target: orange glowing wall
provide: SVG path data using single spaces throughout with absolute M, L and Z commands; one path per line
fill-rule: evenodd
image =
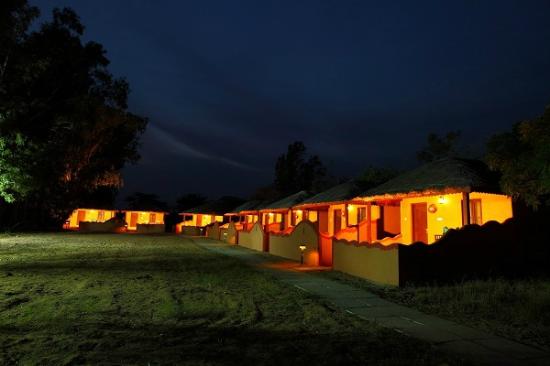
M 359 224 L 358 219 L 358 211 L 362 208 L 366 208 L 366 205 L 361 205 L 351 204 L 347 205 L 347 209 L 345 204 L 337 204 L 335 205 L 330 205 L 328 211 L 328 232 L 331 236 L 335 235 L 338 231 L 346 228 L 350 226 L 354 226 Z M 371 221 L 374 222 L 380 218 L 380 210 L 378 206 L 372 204 L 371 209 Z M 334 228 L 334 213 L 339 210 L 341 214 L 340 228 Z
M 416 197 L 412 198 L 406 198 L 401 201 L 401 227 L 403 243 L 408 244 L 413 243 L 412 204 L 419 203 L 426 203 L 428 207 L 433 204 L 438 210 L 434 212 L 427 212 L 427 232 L 428 244 L 436 241 L 436 235 L 442 235 L 446 229 L 459 228 L 462 226 L 462 208 L 461 204 L 462 198 L 462 193 L 453 194 Z
M 75 229 L 79 227 L 79 223 L 82 221 L 89 222 L 104 222 L 116 216 L 116 211 L 112 210 L 90 209 L 75 209 L 72 213 L 67 221 L 68 223 L 67 228 Z
M 455 194 L 437 195 L 410 198 L 406 198 L 401 201 L 401 224 L 402 240 L 404 244 L 409 244 L 413 242 L 412 233 L 413 229 L 412 224 L 412 203 L 426 203 L 428 207 L 436 208 L 434 212 L 427 211 L 427 223 L 428 245 L 436 241 L 436 235 L 443 235 L 447 229 L 455 229 L 463 227 L 462 208 L 462 201 L 463 197 L 462 193 L 453 193 Z M 474 192 L 469 194 L 470 202 L 473 200 L 480 200 L 481 206 L 481 214 L 482 220 L 480 224 L 483 224 L 489 221 L 495 221 L 502 222 L 513 216 L 511 198 L 504 195 L 490 194 Z
M 512 201 L 511 197 L 504 195 L 482 193 L 476 192 L 472 192 L 470 195 L 470 200 L 478 199 L 481 200 L 481 216 L 482 220 L 481 224 L 484 224 L 490 221 L 496 221 L 501 223 L 513 217 Z
M 128 230 L 136 230 L 138 224 L 164 224 L 164 213 L 159 212 L 137 211 L 125 211 L 125 220 L 128 226 L 127 227 Z

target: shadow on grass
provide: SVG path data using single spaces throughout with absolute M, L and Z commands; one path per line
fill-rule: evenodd
M 17 364 L 21 355 L 26 355 L 24 361 L 41 364 L 193 364 L 256 365 L 325 365 L 394 364 L 399 365 L 422 364 L 435 365 L 450 360 L 453 365 L 463 363 L 448 359 L 434 351 L 428 345 L 382 330 L 376 332 L 354 331 L 325 334 L 315 334 L 303 331 L 268 330 L 245 326 L 216 326 L 205 324 L 197 326 L 187 326 L 183 324 L 135 327 L 118 324 L 97 324 L 93 325 L 76 325 L 62 333 L 52 333 L 50 329 L 37 329 L 25 333 L 24 337 L 15 329 L 1 329 L 4 338 L 0 360 L 4 365 Z

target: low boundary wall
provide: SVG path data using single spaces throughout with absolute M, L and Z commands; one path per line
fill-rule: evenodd
M 81 232 L 112 233 L 121 232 L 125 231 L 125 227 L 120 224 L 115 222 L 109 222 L 111 221 L 101 223 L 99 222 L 89 222 L 81 221 L 79 224 L 79 231 Z
M 314 224 L 308 221 L 302 221 L 288 234 L 269 233 L 269 253 L 275 255 L 293 260 L 300 261 L 301 255 L 300 245 L 305 245 L 306 247 L 304 254 L 304 264 L 314 266 L 319 266 L 319 240 L 317 230 Z
M 381 284 L 390 285 L 398 285 L 430 283 L 450 283 L 471 279 L 501 277 L 512 278 L 528 276 L 549 272 L 547 262 L 550 257 L 550 250 L 547 244 L 537 241 L 527 243 L 522 237 L 529 235 L 528 224 L 515 222 L 511 219 L 501 224 L 493 221 L 482 225 L 469 225 L 457 230 L 450 230 L 439 240 L 433 244 L 415 243 L 410 245 L 396 244 L 382 245 L 378 243 L 369 244 L 343 240 L 335 240 L 333 244 L 333 269 Z
M 220 240 L 224 241 L 230 244 L 237 244 L 238 242 L 238 236 L 239 232 L 236 227 L 235 223 L 231 222 L 226 229 L 223 230 L 223 234 L 224 235 L 220 234 Z
M 400 284 L 399 269 L 399 245 L 393 245 L 386 247 L 379 244 L 359 244 L 355 241 L 349 242 L 345 240 L 333 240 L 333 269 L 339 271 L 355 276 L 363 278 L 379 284 L 397 286 Z
M 264 232 L 260 224 L 256 223 L 249 232 L 245 231 L 241 231 L 238 235 L 238 245 L 251 249 L 259 251 L 263 251 L 263 244 Z
M 195 226 L 182 226 L 181 230 L 181 234 L 183 235 L 190 236 L 202 236 L 203 234 L 203 229 L 199 227 Z
M 163 224 L 137 224 L 136 229 L 136 233 L 148 234 L 151 233 L 164 233 L 165 231 L 165 225 Z
M 217 240 L 220 240 L 220 226 L 218 222 L 215 222 L 215 223 L 207 225 L 205 229 L 206 231 L 206 237 Z

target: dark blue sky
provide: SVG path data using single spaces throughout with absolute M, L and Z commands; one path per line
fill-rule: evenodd
M 69 6 L 76 10 L 86 27 L 85 38 L 103 43 L 112 62 L 110 69 L 115 75 L 127 77 L 131 86 L 130 109 L 151 119 L 143 140 L 141 162 L 124 170 L 125 185 L 122 196 L 137 190 L 157 193 L 170 201 L 181 193 L 198 192 L 211 197 L 227 194 L 247 196 L 258 186 L 271 182 L 275 158 L 294 140 L 303 140 L 312 152 L 318 154 L 335 175 L 354 176 L 369 164 L 405 168 L 415 165 L 415 153 L 423 144 L 428 133 L 460 129 L 463 133 L 463 146 L 478 155 L 489 135 L 509 128 L 515 122 L 539 115 L 550 102 L 550 1 L 544 1 L 416 1 L 182 1 L 30 0 L 48 16 L 53 6 Z

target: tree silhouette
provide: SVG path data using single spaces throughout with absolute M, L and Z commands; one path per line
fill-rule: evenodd
M 537 208 L 541 205 L 549 205 L 550 201 L 550 104 L 542 115 L 532 120 L 523 121 L 514 125 L 511 131 L 494 135 L 488 142 L 486 160 L 491 168 L 501 173 L 500 183 L 504 192 L 523 201 L 533 208 Z
M 427 145 L 419 151 L 417 153 L 417 158 L 419 162 L 425 163 L 447 157 L 457 156 L 456 143 L 461 135 L 461 131 L 451 131 L 444 136 L 440 136 L 434 133 L 430 133 L 427 138 Z
M 52 20 L 31 29 L 30 25 L 38 15 L 38 8 L 30 7 L 25 0 L 9 0 L 3 3 L 0 18 L 0 153 L 0 199 L 23 211 L 40 211 L 53 220 L 63 220 L 69 211 L 82 203 L 84 199 L 98 189 L 120 187 L 123 183 L 119 172 L 125 165 L 139 160 L 137 149 L 140 136 L 145 129 L 147 121 L 143 118 L 132 114 L 127 110 L 128 85 L 125 80 L 113 77 L 107 68 L 109 62 L 101 45 L 93 41 L 83 42 L 84 27 L 75 12 L 67 8 L 54 10 Z
M 306 152 L 307 150 L 303 142 L 297 141 L 289 145 L 286 152 L 278 157 L 275 167 L 275 177 L 274 186 L 278 193 L 283 196 L 295 193 L 302 190 L 317 192 L 327 187 L 327 172 L 325 167 L 317 155 L 307 156 Z

